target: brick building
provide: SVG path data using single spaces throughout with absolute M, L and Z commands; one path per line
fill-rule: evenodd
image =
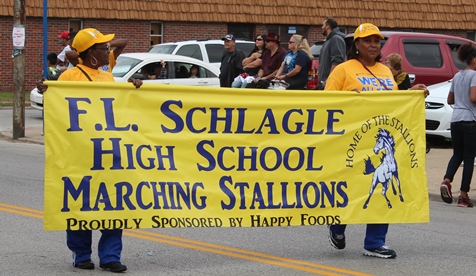
M 442 33 L 465 37 L 475 41 L 476 21 L 476 0 L 388 0 L 384 1 L 370 0 L 325 0 L 264 0 L 260 1 L 242 0 L 238 1 L 222 0 L 112 0 L 102 1 L 80 0 L 48 0 L 48 52 L 60 52 L 62 47 L 57 37 L 62 31 L 71 29 L 75 31 L 88 27 L 94 27 L 105 33 L 115 33 L 117 38 L 125 38 L 130 41 L 124 52 L 147 52 L 151 44 L 192 39 L 217 39 L 230 32 L 241 38 L 251 39 L 256 34 L 271 32 L 278 32 L 285 42 L 294 31 L 307 37 L 310 42 L 322 40 L 321 25 L 326 17 L 335 17 L 343 32 L 353 32 L 356 26 L 367 21 L 379 26 L 383 30 L 397 30 Z M 26 48 L 24 52 L 26 56 L 26 79 L 25 90 L 29 91 L 41 75 L 43 58 L 43 0 L 28 0 L 26 4 Z M 14 6 L 12 0 L 0 0 L 0 46 L 0 65 L 3 74 L 0 75 L 0 92 L 13 92 L 13 82 L 12 35 Z

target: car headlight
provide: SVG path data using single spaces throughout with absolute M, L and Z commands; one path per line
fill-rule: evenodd
M 425 102 L 425 109 L 437 109 L 445 107 L 443 106 L 445 105 L 441 103 L 429 102 Z

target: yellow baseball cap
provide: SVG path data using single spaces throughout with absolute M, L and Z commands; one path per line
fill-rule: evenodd
M 88 49 L 95 44 L 100 43 L 105 43 L 110 41 L 114 38 L 115 34 L 112 34 L 104 35 L 96 29 L 92 28 L 87 28 L 81 30 L 76 34 L 74 38 L 71 46 L 79 53 L 81 53 Z
M 384 39 L 384 37 L 380 32 L 379 28 L 376 26 L 370 23 L 364 23 L 357 27 L 357 28 L 354 33 L 354 40 L 358 38 L 362 38 L 367 37 L 372 35 L 376 35 L 380 37 L 382 39 Z

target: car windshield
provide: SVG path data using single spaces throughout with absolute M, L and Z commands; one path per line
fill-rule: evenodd
M 122 77 L 126 74 L 133 68 L 143 60 L 128 57 L 120 56 L 119 56 L 115 65 L 112 71 L 113 76 L 116 77 Z
M 168 54 L 172 54 L 174 50 L 177 46 L 178 45 L 160 45 L 160 44 L 152 47 L 149 51 L 151 53 L 159 53 Z

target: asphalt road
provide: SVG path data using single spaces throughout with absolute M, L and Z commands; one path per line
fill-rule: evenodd
M 476 275 L 474 262 L 476 254 L 472 249 L 476 244 L 474 231 L 476 227 L 475 210 L 448 205 L 440 202 L 430 202 L 431 222 L 424 224 L 409 224 L 391 225 L 386 243 L 397 251 L 398 257 L 392 261 L 367 257 L 361 255 L 365 225 L 350 225 L 347 232 L 347 249 L 340 251 L 333 249 L 327 241 L 327 227 L 231 228 L 147 229 L 125 231 L 122 261 L 128 266 L 130 275 L 313 275 Z M 65 244 L 65 231 L 43 231 L 43 195 L 44 147 L 40 145 L 0 140 L 0 260 L 0 275 L 102 275 L 110 273 L 97 269 L 90 271 L 82 271 L 71 267 L 71 254 Z M 27 114 L 27 122 L 41 123 L 40 111 L 30 110 Z M 94 234 L 93 261 L 98 263 L 96 244 L 100 234 L 97 230 Z M 9 116 L 5 110 L 0 110 L 0 122 Z M 8 124 L 0 123 L 0 127 Z

